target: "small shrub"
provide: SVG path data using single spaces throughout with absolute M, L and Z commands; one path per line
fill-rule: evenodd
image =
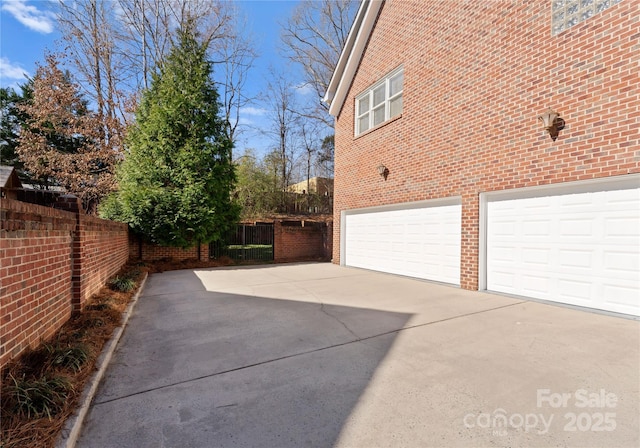
M 128 272 L 127 270 L 126 276 L 130 278 L 134 279 L 138 277 L 142 274 L 142 270 L 137 267 L 132 267 Z
M 118 276 L 113 279 L 109 281 L 109 286 L 112 290 L 122 292 L 128 292 L 134 289 L 136 285 L 134 280 L 127 276 Z
M 58 345 L 46 344 L 44 346 L 50 355 L 50 362 L 52 366 L 57 367 L 68 368 L 77 373 L 89 359 L 90 355 L 90 350 L 84 344 L 66 345 Z
M 87 333 L 86 329 L 85 328 L 81 328 L 71 332 L 69 336 L 69 339 L 74 340 L 79 340 L 85 337 Z
M 105 324 L 105 320 L 99 317 L 89 317 L 83 321 L 84 326 L 90 328 L 94 328 L 103 327 Z
M 121 322 L 122 314 L 120 311 L 112 308 L 108 308 L 101 311 L 86 311 L 81 317 L 80 324 L 85 328 L 95 328 L 105 326 L 109 324 L 113 324 L 117 325 Z
M 92 304 L 85 307 L 85 311 L 103 311 L 107 309 L 109 309 L 112 307 L 107 303 L 98 303 L 96 304 Z
M 28 380 L 24 378 L 17 379 L 11 375 L 10 377 L 13 383 L 12 387 L 7 393 L 11 396 L 8 398 L 14 400 L 15 413 L 25 416 L 29 419 L 35 419 L 45 417 L 51 418 L 63 409 L 68 394 L 73 388 L 67 379 L 59 376 L 50 378 L 44 376 L 34 380 Z

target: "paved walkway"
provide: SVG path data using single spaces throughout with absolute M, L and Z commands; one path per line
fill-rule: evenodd
M 324 264 L 298 264 L 167 272 L 150 277 L 93 404 L 78 445 L 84 447 L 264 447 L 573 446 L 639 447 L 640 322 L 489 294 L 468 291 L 400 277 Z

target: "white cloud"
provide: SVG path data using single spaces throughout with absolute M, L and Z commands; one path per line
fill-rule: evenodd
M 24 80 L 25 75 L 28 75 L 28 72 L 18 65 L 13 63 L 4 57 L 0 57 L 0 80 L 4 80 L 8 79 L 13 80 Z
M 314 89 L 307 83 L 302 83 L 300 84 L 295 86 L 294 88 L 296 92 L 300 95 L 304 96 L 309 95 L 314 93 Z
M 239 125 L 243 127 L 252 127 L 257 125 L 257 122 L 253 120 L 242 117 L 239 120 Z
M 54 30 L 55 17 L 53 13 L 49 11 L 40 10 L 35 6 L 27 4 L 28 0 L 2 0 L 2 10 L 7 12 L 26 27 L 34 31 L 44 34 L 52 33 Z
M 259 116 L 264 116 L 266 115 L 268 111 L 266 109 L 253 107 L 243 107 L 241 110 L 241 115 L 246 114 L 246 115 Z

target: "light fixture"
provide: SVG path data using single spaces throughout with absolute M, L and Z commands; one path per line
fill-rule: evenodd
M 560 118 L 558 113 L 550 108 L 542 114 L 537 117 L 543 124 L 546 129 L 554 142 L 557 139 L 559 131 L 563 129 L 565 124 L 564 120 Z
M 385 165 L 381 164 L 377 167 L 378 173 L 378 174 L 384 178 L 384 180 L 388 180 L 387 179 L 389 172 L 388 168 Z

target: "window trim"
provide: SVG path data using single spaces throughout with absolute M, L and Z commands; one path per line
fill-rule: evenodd
M 391 117 L 391 105 L 392 101 L 403 97 L 404 87 L 404 67 L 400 66 L 388 73 L 380 80 L 365 90 L 355 97 L 354 124 L 354 136 L 356 137 L 361 135 L 388 122 L 393 119 L 402 115 L 402 110 Z M 400 74 L 403 74 L 403 81 L 402 88 L 392 96 L 389 95 L 391 86 L 391 80 Z M 384 99 L 381 103 L 374 105 L 374 91 L 380 88 L 381 86 L 385 86 Z M 384 104 L 384 119 L 375 124 L 375 111 L 381 107 Z M 368 100 L 368 107 L 366 111 L 361 113 L 360 108 L 360 102 L 367 97 Z M 360 122 L 364 117 L 368 120 L 367 128 L 363 130 L 360 129 Z

